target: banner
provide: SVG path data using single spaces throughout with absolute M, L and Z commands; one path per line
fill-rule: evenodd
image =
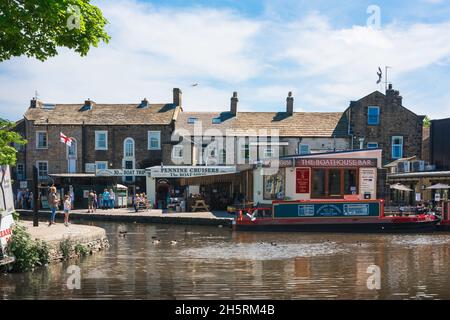
M 96 176 L 142 176 L 146 176 L 146 169 L 100 169 L 96 170 Z
M 196 177 L 216 175 L 236 173 L 236 166 L 156 166 L 151 168 L 150 169 L 150 176 L 156 178 L 164 177 L 165 178 L 175 178 Z

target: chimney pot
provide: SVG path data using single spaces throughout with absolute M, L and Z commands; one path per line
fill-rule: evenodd
M 235 117 L 237 114 L 237 102 L 238 104 L 237 91 L 233 92 L 233 95 L 231 99 L 230 111 Z
M 178 88 L 174 88 L 173 91 L 173 104 L 176 106 L 182 106 L 182 91 Z
M 294 98 L 292 97 L 292 93 L 290 90 L 288 93 L 288 97 L 286 99 L 286 112 L 290 115 L 294 114 L 293 113 L 294 105 Z

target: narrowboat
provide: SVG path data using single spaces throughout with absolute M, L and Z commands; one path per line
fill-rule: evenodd
M 422 214 L 411 216 L 384 216 L 384 200 L 323 200 L 316 200 L 273 201 L 271 206 L 242 209 L 237 210 L 237 214 L 233 222 L 233 229 L 237 231 L 290 231 L 315 232 L 393 233 L 419 233 L 432 232 L 436 230 L 436 226 L 439 221 L 433 214 Z

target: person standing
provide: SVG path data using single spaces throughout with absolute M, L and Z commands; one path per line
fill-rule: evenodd
M 72 185 L 70 188 L 69 196 L 70 194 L 71 209 L 74 209 L 74 203 L 75 197 Z
M 93 208 L 95 213 L 96 212 L 96 208 L 97 209 L 99 205 L 98 204 L 98 196 L 96 192 L 96 191 L 93 192 L 94 196 L 94 204 Z
M 90 190 L 88 196 L 88 213 L 93 213 L 94 207 L 94 198 L 95 196 L 92 190 Z
M 109 192 L 110 194 L 110 208 L 114 210 L 115 206 L 115 194 L 111 188 Z
M 103 210 L 104 210 L 108 209 L 109 205 L 110 198 L 110 194 L 108 190 L 106 189 L 104 189 L 103 196 Z
M 58 207 L 60 201 L 56 192 L 56 187 L 52 186 L 50 189 L 49 198 L 48 200 L 51 211 L 50 219 L 49 222 L 49 226 L 53 224 L 55 224 L 55 218 Z
M 67 228 L 69 225 L 69 218 L 70 210 L 72 205 L 70 196 L 69 195 L 65 195 L 64 204 L 64 224 Z

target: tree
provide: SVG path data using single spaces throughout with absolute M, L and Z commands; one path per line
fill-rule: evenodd
M 25 55 L 36 58 L 43 61 L 58 54 L 57 47 L 68 47 L 83 56 L 87 54 L 91 46 L 97 47 L 100 41 L 107 43 L 110 38 L 104 28 L 108 21 L 104 18 L 100 9 L 89 2 L 92 0 L 0 0 L 0 62 L 10 59 L 11 57 Z
M 423 121 L 423 127 L 427 128 L 430 127 L 431 123 L 431 119 L 427 116 L 426 115 Z
M 16 161 L 16 156 L 17 150 L 11 145 L 14 143 L 21 145 L 25 144 L 27 141 L 23 139 L 19 133 L 13 131 L 14 126 L 15 128 L 15 123 L 0 118 L 0 166 L 9 165 L 15 165 Z

